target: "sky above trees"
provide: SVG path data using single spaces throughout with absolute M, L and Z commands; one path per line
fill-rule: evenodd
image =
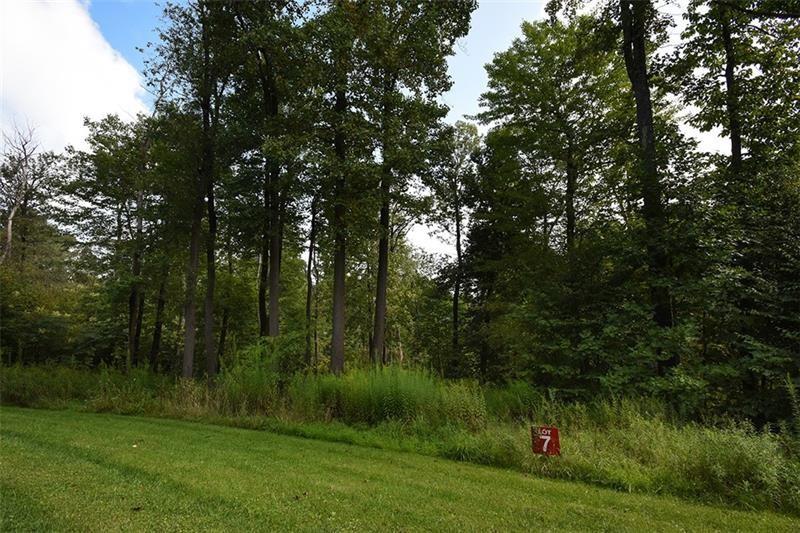
M 159 23 L 161 7 L 151 0 L 64 0 L 56 2 L 4 2 L 2 8 L 2 68 L 4 81 L 1 122 L 4 126 L 14 122 L 30 122 L 35 128 L 45 148 L 60 149 L 67 144 L 81 144 L 87 132 L 82 123 L 82 115 L 97 119 L 110 112 L 133 115 L 150 107 L 151 98 L 140 86 L 143 57 L 138 48 L 155 39 L 154 30 Z M 483 1 L 474 15 L 469 35 L 458 43 L 456 55 L 448 60 L 454 86 L 442 99 L 451 109 L 447 119 L 452 122 L 478 111 L 478 98 L 486 88 L 485 65 L 495 53 L 506 49 L 519 34 L 521 22 L 542 17 L 544 2 Z M 52 95 L 56 88 L 60 94 L 57 98 Z
M 154 29 L 158 26 L 161 8 L 154 0 L 62 0 L 55 2 L 3 2 L 0 26 L 3 82 L 0 126 L 6 129 L 13 123 L 28 124 L 34 127 L 44 149 L 59 150 L 69 144 L 83 146 L 87 131 L 83 124 L 83 116 L 98 120 L 109 113 L 117 113 L 124 118 L 146 111 L 152 105 L 152 96 L 141 88 L 141 71 L 145 56 L 137 49 L 156 39 Z M 470 33 L 458 43 L 455 56 L 448 59 L 450 74 L 455 82 L 441 100 L 451 108 L 447 120 L 453 122 L 478 112 L 478 98 L 486 89 L 487 78 L 484 67 L 496 53 L 508 48 L 514 38 L 519 36 L 522 21 L 542 18 L 545 1 L 483 1 L 473 16 Z M 411 241 L 431 253 L 454 254 L 453 244 L 430 234 L 427 227 L 418 224 L 410 233 Z
M 148 110 L 152 104 L 152 96 L 141 87 L 144 56 L 138 49 L 154 39 L 162 8 L 154 0 L 62 0 L 49 2 L 2 2 L 0 21 L 0 68 L 3 80 L 0 110 L 0 126 L 7 130 L 12 124 L 28 124 L 33 127 L 43 148 L 57 150 L 71 144 L 81 147 L 88 132 L 83 125 L 84 115 L 96 120 L 110 113 L 118 113 L 123 119 Z M 440 98 L 451 109 L 446 119 L 451 123 L 479 112 L 479 97 L 488 88 L 485 67 L 496 53 L 507 49 L 514 38 L 520 37 L 521 22 L 542 19 L 545 1 L 502 1 L 482 0 L 473 16 L 469 34 L 458 42 L 455 55 L 447 60 L 454 86 Z M 454 254 L 454 247 L 445 237 L 430 235 L 427 227 L 417 224 L 409 234 L 413 243 L 432 253 Z M 725 143 L 716 134 L 699 135 L 703 148 L 712 149 Z M 685 2 L 678 0 L 669 12 L 680 13 Z M 678 36 L 679 27 L 672 30 Z

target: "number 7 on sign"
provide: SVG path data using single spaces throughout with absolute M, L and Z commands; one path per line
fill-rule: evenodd
M 555 427 L 545 426 L 531 427 L 532 449 L 533 453 L 547 455 L 560 455 L 560 447 L 559 430 Z
M 543 445 L 542 450 L 546 453 L 548 450 L 548 445 L 552 437 L 548 435 L 547 436 L 543 436 L 539 437 L 543 440 Z

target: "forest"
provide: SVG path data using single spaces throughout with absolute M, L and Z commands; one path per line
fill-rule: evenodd
M 84 400 L 95 385 L 106 393 L 97 411 L 148 412 L 125 394 L 144 386 L 148 400 L 188 386 L 206 401 L 220 393 L 219 413 L 272 415 L 285 409 L 305 418 L 371 426 L 394 418 L 455 421 L 473 432 L 489 419 L 520 420 L 537 415 L 534 403 L 579 427 L 602 403 L 651 415 L 647 404 L 676 424 L 750 424 L 742 433 L 759 440 L 795 434 L 784 464 L 765 505 L 757 494 L 744 505 L 800 510 L 800 270 L 800 3 L 793 0 L 692 0 L 677 4 L 646 0 L 550 0 L 543 19 L 523 23 L 520 36 L 484 66 L 489 80 L 477 114 L 450 123 L 442 96 L 452 85 L 447 62 L 470 29 L 475 0 L 423 1 L 274 0 L 249 2 L 192 0 L 166 5 L 156 41 L 143 46 L 151 113 L 86 120 L 87 142 L 57 154 L 39 149 L 35 127 L 22 125 L 5 132 L 1 171 L 0 341 L 4 403 L 35 405 L 49 394 Z M 390 405 L 357 388 L 357 381 L 382 377 L 403 389 Z M 420 225 L 453 248 L 453 254 L 426 254 L 408 236 Z M 484 457 L 465 444 L 445 456 L 504 467 L 516 461 Z M 596 480 L 610 476 L 544 466 L 543 475 Z M 358 409 L 349 394 L 362 394 L 380 403 Z M 424 390 L 429 385 L 450 392 L 435 402 Z M 707 490 L 680 486 L 663 490 L 680 495 Z M 609 480 L 607 486 L 636 488 L 636 482 Z M 732 489 L 722 500 L 746 498 Z M 707 494 L 726 490 L 719 479 Z

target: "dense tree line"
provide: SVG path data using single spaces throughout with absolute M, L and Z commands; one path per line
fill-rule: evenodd
M 566 400 L 601 394 L 658 394 L 692 414 L 730 412 L 763 421 L 785 416 L 787 380 L 800 380 L 800 15 L 790 1 L 689 1 L 680 37 L 670 16 L 650 1 L 611 0 L 587 7 L 576 1 L 551 1 L 546 20 L 523 23 L 521 37 L 486 66 L 490 82 L 475 123 L 447 124 L 440 96 L 451 87 L 446 61 L 468 29 L 475 2 L 317 1 L 248 2 L 196 0 L 166 7 L 159 41 L 151 46 L 146 76 L 154 97 L 153 113 L 128 122 L 114 116 L 88 123 L 87 147 L 57 155 L 38 151 L 31 131 L 8 132 L 3 162 L 2 351 L 5 363 L 58 360 L 90 365 L 148 366 L 157 371 L 212 380 L 220 370 L 235 364 L 239 348 L 259 342 L 289 372 L 305 369 L 342 373 L 347 365 L 416 364 L 448 377 L 475 378 L 490 384 L 521 379 Z M 414 223 L 428 223 L 453 240 L 454 258 L 428 257 L 411 247 L 405 234 Z M 688 128 L 717 132 L 728 144 L 723 154 L 701 150 Z

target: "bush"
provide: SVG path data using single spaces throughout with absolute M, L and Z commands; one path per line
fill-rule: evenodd
M 114 412 L 124 414 L 145 414 L 154 410 L 158 402 L 159 392 L 167 389 L 167 383 L 164 377 L 152 373 L 144 369 L 133 369 L 127 376 L 117 371 L 104 368 L 100 370 L 97 382 L 87 403 L 91 410 L 101 412 Z
M 504 420 L 526 421 L 533 418 L 534 410 L 544 402 L 546 398 L 528 384 L 522 381 L 513 381 L 503 387 L 490 387 L 486 389 L 485 394 L 488 411 L 495 417 Z
M 241 364 L 221 374 L 216 385 L 216 391 L 220 405 L 220 409 L 225 413 L 231 415 L 244 415 L 253 414 L 264 415 L 273 414 L 279 404 L 278 384 L 279 380 L 278 375 L 270 369 L 261 365 L 247 364 Z
M 64 407 L 68 402 L 89 400 L 95 393 L 96 374 L 85 370 L 53 365 L 48 365 L 24 367 L 19 365 L 8 367 L 1 367 L 0 372 L 0 399 L 2 403 L 30 407 Z
M 423 371 L 405 370 L 391 367 L 386 369 L 354 370 L 342 377 L 309 374 L 295 376 L 288 388 L 288 399 L 292 410 L 304 419 L 327 420 L 338 419 L 351 424 L 375 425 L 384 421 L 402 421 L 409 422 L 419 417 L 436 424 L 451 423 L 475 430 L 486 425 L 486 407 L 481 390 L 477 385 L 464 382 L 448 383 L 439 381 Z

